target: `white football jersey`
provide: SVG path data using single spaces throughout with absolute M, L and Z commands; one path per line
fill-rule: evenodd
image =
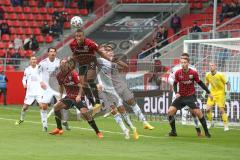
M 120 73 L 118 69 L 118 65 L 107 60 L 103 58 L 99 58 L 97 59 L 98 65 L 98 79 L 99 83 L 103 85 L 103 89 L 104 88 L 107 90 L 112 90 L 120 87 L 120 88 L 124 86 L 122 85 L 125 85 L 124 75 Z
M 182 69 L 182 68 L 181 64 L 179 64 L 177 65 L 172 68 L 171 67 L 171 72 L 169 76 L 168 81 L 171 85 L 173 85 L 175 78 L 175 74 L 177 70 Z M 188 67 L 196 71 L 198 70 L 196 69 L 195 66 L 189 64 L 189 66 Z
M 50 58 L 46 58 L 40 62 L 39 65 L 39 69 L 43 83 L 44 81 L 46 85 L 49 86 L 49 80 L 51 76 L 55 77 L 59 68 L 60 64 L 60 59 L 56 58 L 55 59 L 52 63 L 49 59 Z
M 42 93 L 42 89 L 40 84 L 41 80 L 41 78 L 39 72 L 39 67 L 37 64 L 35 68 L 34 68 L 31 66 L 29 66 L 25 69 L 24 74 L 22 81 L 23 85 L 26 85 L 27 87 L 26 95 L 34 96 L 41 95 Z

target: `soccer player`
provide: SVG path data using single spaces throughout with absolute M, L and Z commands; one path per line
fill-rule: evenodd
M 189 58 L 181 58 L 180 62 L 183 68 L 177 71 L 176 70 L 175 77 L 173 86 L 176 97 L 176 98 L 172 103 L 168 110 L 168 117 L 171 128 L 171 133 L 170 131 L 169 136 L 177 136 L 177 134 L 175 124 L 175 120 L 174 116 L 178 110 L 182 109 L 183 107 L 187 105 L 188 107 L 192 109 L 193 113 L 197 116 L 202 125 L 205 132 L 205 136 L 209 138 L 211 137 L 211 136 L 208 130 L 205 118 L 204 118 L 203 114 L 199 108 L 196 103 L 197 101 L 196 97 L 195 92 L 194 82 L 197 82 L 201 87 L 201 88 L 205 90 L 210 98 L 213 98 L 208 89 L 202 81 L 200 80 L 197 72 L 188 67 L 189 63 Z M 179 91 L 178 88 L 178 83 L 179 85 Z
M 192 110 L 187 106 L 186 106 L 181 110 L 182 112 L 182 124 L 186 124 L 186 120 L 188 112 L 188 109 L 192 115 L 192 116 L 194 121 L 194 125 L 198 136 L 201 136 L 202 135 L 197 116 L 196 116 L 193 114 L 192 114 Z M 182 68 L 181 64 L 179 64 L 175 66 L 171 69 L 171 72 L 168 79 L 168 82 L 173 86 L 176 71 Z M 182 54 L 180 59 L 183 58 L 189 58 L 189 54 L 185 53 Z M 189 64 L 189 66 L 188 67 L 195 71 L 197 71 L 197 70 L 194 66 Z M 176 97 L 174 91 L 173 94 L 172 101 L 174 101 Z
M 63 134 L 62 126 L 61 121 L 61 114 L 60 110 L 63 109 L 68 109 L 74 106 L 78 108 L 80 111 L 83 117 L 87 120 L 89 124 L 94 130 L 99 138 L 103 138 L 103 135 L 99 130 L 94 120 L 91 115 L 87 112 L 88 110 L 84 100 L 82 96 L 83 96 L 82 83 L 81 85 L 78 77 L 78 73 L 74 70 L 75 66 L 73 67 L 71 64 L 71 60 L 63 59 L 61 61 L 59 74 L 58 72 L 57 76 L 57 80 L 59 84 L 60 99 L 54 106 L 55 118 L 57 126 L 58 127 L 48 134 L 56 135 L 59 134 Z M 63 99 L 63 94 L 65 88 L 66 94 L 66 95 Z
M 42 88 L 43 87 L 45 87 L 42 84 L 42 80 L 39 73 L 39 67 L 37 64 L 37 59 L 35 56 L 31 56 L 33 57 L 30 57 L 30 64 L 24 71 L 24 75 L 22 81 L 22 83 L 25 89 L 26 89 L 26 93 L 25 97 L 24 102 L 20 116 L 20 120 L 15 123 L 17 125 L 18 125 L 24 122 L 25 116 L 28 109 L 30 105 L 32 105 L 35 100 L 39 103 L 40 107 L 41 106 Z M 43 125 L 44 127 L 44 124 Z
M 58 93 L 51 88 L 49 84 L 50 83 L 50 79 L 52 76 L 55 77 L 58 69 L 59 67 L 60 61 L 61 60 L 56 57 L 57 52 L 56 48 L 51 47 L 49 48 L 48 49 L 48 57 L 39 62 L 39 69 L 41 76 L 42 80 L 43 92 L 42 98 L 40 102 L 41 102 L 41 120 L 43 124 L 43 130 L 47 132 L 48 125 L 47 124 L 47 114 L 48 104 L 50 104 L 52 100 L 56 101 L 56 97 L 59 96 L 59 93 Z
M 104 84 L 103 88 L 104 87 L 108 87 L 115 95 L 118 95 L 115 97 L 121 97 L 117 99 L 121 102 L 117 107 L 119 108 L 119 111 L 122 115 L 125 121 L 127 121 L 127 115 L 124 108 L 123 103 L 123 101 L 127 103 L 131 108 L 140 121 L 142 121 L 145 129 L 150 129 L 150 130 L 154 129 L 154 127 L 150 125 L 147 121 L 140 108 L 136 102 L 134 96 L 132 92 L 128 87 L 125 78 L 122 73 L 118 72 L 129 66 L 124 62 L 124 57 L 126 60 L 126 57 L 121 55 L 119 56 L 113 56 L 112 46 L 105 46 L 103 50 L 106 54 L 114 60 L 118 65 L 115 64 L 110 61 L 102 59 L 98 59 L 98 65 L 100 68 L 100 72 L 103 77 L 100 78 L 103 79 L 109 79 L 105 81 L 111 84 Z
M 100 50 L 99 49 L 98 45 L 92 40 L 85 37 L 83 30 L 79 29 L 75 32 L 75 39 L 70 43 L 70 47 L 73 54 L 73 58 L 78 66 L 79 72 L 79 76 L 81 83 L 83 83 L 85 87 L 84 86 L 84 91 L 87 97 L 92 104 L 93 106 L 101 104 L 98 95 L 97 87 L 95 82 L 96 74 L 96 55 L 94 54 L 98 53 L 101 57 L 111 60 L 105 53 Z
M 136 128 L 132 123 L 122 103 L 122 99 L 119 97 L 117 92 L 116 92 L 112 81 L 120 79 L 119 81 L 121 84 L 121 79 L 119 71 L 119 67 L 125 67 L 128 65 L 122 62 L 118 62 L 114 63 L 107 60 L 103 58 L 99 58 L 97 59 L 98 65 L 98 76 L 97 74 L 99 85 L 98 83 L 98 88 L 101 88 L 99 92 L 99 97 L 103 100 L 105 108 L 111 108 L 111 112 L 114 117 L 115 120 L 118 124 L 122 130 L 125 135 L 125 139 L 129 139 L 129 131 L 125 126 L 121 117 L 121 115 L 128 126 L 132 129 L 134 137 L 135 140 L 139 139 L 139 136 L 137 132 Z M 108 46 L 104 45 L 100 48 L 104 51 L 108 51 L 108 54 L 113 54 L 111 46 Z M 120 115 L 118 112 L 122 113 Z M 114 55 L 109 55 L 112 56 Z
M 225 99 L 228 100 L 230 100 L 230 88 L 231 88 L 230 84 L 223 73 L 217 71 L 217 68 L 215 63 L 212 62 L 208 65 L 210 65 L 210 72 L 207 73 L 205 77 L 205 82 L 207 87 L 208 87 L 210 83 L 210 87 L 211 85 L 210 91 L 214 98 L 212 99 L 208 98 L 207 103 L 207 107 L 206 109 L 207 113 L 207 117 L 210 122 L 209 128 L 212 127 L 213 127 L 213 119 L 211 110 L 214 105 L 216 104 L 219 108 L 224 124 L 224 131 L 228 131 L 229 130 L 228 123 L 228 117 L 224 110 L 225 108 Z M 227 89 L 226 96 L 225 95 L 225 85 L 227 85 Z

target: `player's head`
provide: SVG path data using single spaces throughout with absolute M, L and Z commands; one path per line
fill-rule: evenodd
M 189 58 L 181 58 L 180 61 L 182 68 L 183 69 L 185 70 L 188 69 L 189 62 Z
M 216 64 L 213 62 L 211 62 L 209 63 L 210 69 L 211 72 L 215 72 L 217 69 Z
M 72 57 L 67 59 L 69 60 L 67 62 L 70 70 L 74 70 L 76 66 L 76 64 L 73 58 Z
M 113 47 L 110 45 L 109 45 L 104 44 L 100 46 L 99 49 L 100 51 L 105 52 L 108 56 L 112 57 L 114 55 L 113 52 Z
M 60 65 L 60 69 L 62 72 L 66 72 L 69 71 L 69 67 L 67 58 L 63 58 L 62 60 L 61 58 Z
M 54 61 L 57 53 L 56 50 L 57 52 L 56 48 L 52 47 L 48 48 L 48 57 L 50 61 Z
M 30 59 L 30 65 L 33 67 L 35 67 L 37 63 L 37 58 L 35 56 L 31 56 Z
M 75 38 L 78 43 L 82 43 L 84 40 L 85 39 L 84 32 L 82 29 L 78 29 L 75 33 L 74 38 L 75 36 Z
M 188 58 L 189 60 L 189 54 L 187 53 L 183 53 L 182 55 L 181 53 L 181 58 Z

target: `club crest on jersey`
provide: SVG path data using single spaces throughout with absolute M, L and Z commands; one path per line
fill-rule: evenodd
M 193 79 L 193 75 L 189 75 L 189 79 Z
M 88 46 L 84 46 L 84 50 L 87 51 L 89 50 L 89 47 Z

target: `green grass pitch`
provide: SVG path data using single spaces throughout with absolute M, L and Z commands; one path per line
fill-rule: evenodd
M 177 124 L 178 137 L 170 137 L 166 136 L 170 129 L 168 124 L 165 122 L 150 122 L 156 128 L 153 130 L 144 130 L 140 122 L 134 122 L 138 129 L 141 138 L 137 141 L 132 138 L 129 140 L 125 140 L 118 126 L 112 117 L 106 118 L 99 117 L 95 119 L 100 129 L 103 131 L 104 137 L 103 139 L 98 139 L 85 121 L 74 121 L 68 122 L 72 128 L 72 131 L 65 131 L 63 135 L 53 136 L 41 131 L 40 114 L 37 107 L 31 107 L 27 113 L 25 122 L 19 126 L 14 125 L 15 122 L 19 117 L 21 106 L 7 106 L 9 107 L 0 106 L 0 160 L 238 160 L 240 157 L 240 128 L 233 128 L 228 132 L 224 132 L 222 128 L 214 128 L 210 130 L 212 137 L 211 139 L 197 137 L 193 126 L 184 126 Z M 52 130 L 55 126 L 55 122 L 52 116 L 49 120 L 49 130 Z

